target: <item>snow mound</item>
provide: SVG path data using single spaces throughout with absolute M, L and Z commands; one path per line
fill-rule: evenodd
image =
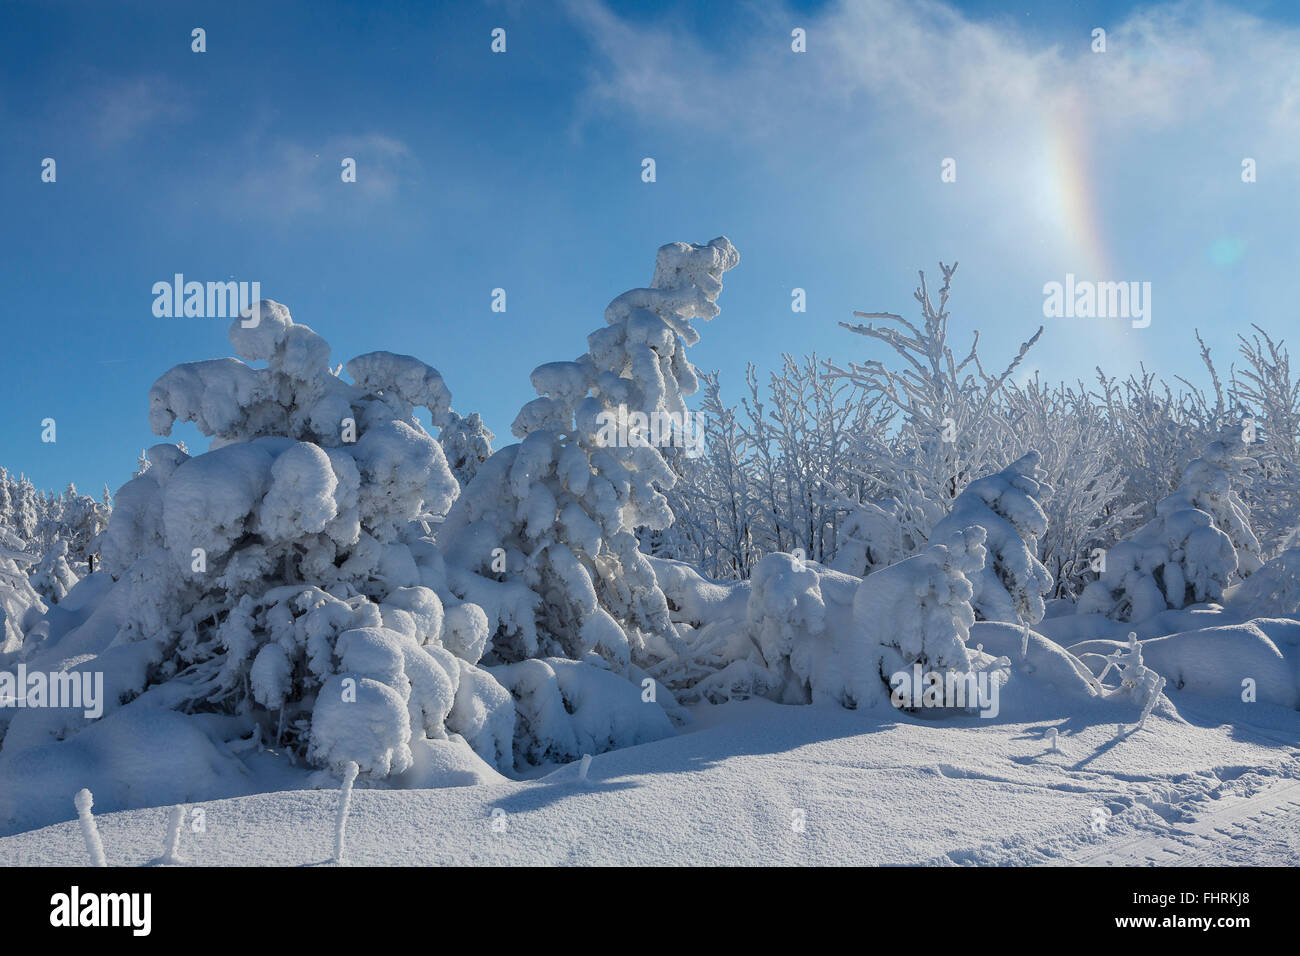
M 593 662 L 544 657 L 492 668 L 492 675 L 513 694 L 517 702 L 518 720 L 516 726 L 515 751 L 521 762 L 535 764 L 568 762 L 583 756 L 657 740 L 674 735 L 672 723 L 664 709 L 631 683 Z
M 252 792 L 248 771 L 237 759 L 211 737 L 198 718 L 153 706 L 123 707 L 67 740 L 28 747 L 11 754 L 7 747 L 0 760 L 4 785 L 0 787 L 0 821 L 10 830 L 28 829 L 72 817 L 72 795 L 84 787 L 94 792 L 96 813 L 137 807 L 165 805 Z
M 1171 688 L 1205 696 L 1242 700 L 1250 699 L 1300 709 L 1300 622 L 1290 620 L 1258 619 L 1239 624 L 1208 628 L 1142 641 L 1143 660 L 1167 679 Z

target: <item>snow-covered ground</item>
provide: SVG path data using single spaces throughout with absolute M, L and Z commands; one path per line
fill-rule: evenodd
M 872 864 L 1215 863 L 1300 864 L 1300 762 L 1292 712 L 1258 703 L 1252 721 L 1223 722 L 1235 706 L 1178 694 L 1179 717 L 1158 710 L 1141 731 L 1116 738 L 1116 725 L 1078 717 L 1058 722 L 894 719 L 824 706 L 787 706 L 759 700 L 696 709 L 697 720 L 679 736 L 596 756 L 583 785 L 576 762 L 536 779 L 429 790 L 356 790 L 347 827 L 348 862 L 361 865 L 516 864 Z M 181 856 L 197 865 L 317 865 L 332 860 L 337 790 L 296 790 L 203 802 L 205 832 L 183 832 Z M 110 865 L 145 865 L 163 855 L 167 807 L 99 814 L 98 824 Z M 73 865 L 86 862 L 85 845 L 75 820 L 0 839 L 0 865 Z M 1047 726 L 1058 727 L 1059 753 L 1050 749 Z

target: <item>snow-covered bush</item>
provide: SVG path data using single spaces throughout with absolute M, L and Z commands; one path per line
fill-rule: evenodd
M 452 567 L 452 585 L 464 599 L 485 605 L 491 635 L 483 661 L 493 665 L 536 657 L 580 658 L 595 651 L 620 673 L 636 679 L 639 669 L 676 652 L 666 601 L 646 556 L 638 550 L 637 528 L 666 529 L 674 519 L 662 491 L 675 481 L 661 448 L 650 442 L 634 416 L 685 423 L 685 397 L 696 391 L 697 379 L 684 351 L 699 338 L 690 320 L 717 316 L 722 274 L 739 261 L 730 241 L 720 237 L 706 245 L 670 244 L 660 248 L 651 287 L 623 293 L 608 305 L 605 326 L 588 335 L 589 351 L 573 362 L 550 362 L 535 369 L 531 379 L 540 396 L 523 406 L 512 427 L 520 443 L 504 447 L 482 463 L 436 536 Z
M 1047 529 L 1047 518 L 1040 503 L 1053 492 L 1039 477 L 1040 454 L 1032 450 L 1000 472 L 972 481 L 956 498 L 948 515 L 933 528 L 933 538 L 940 541 L 975 524 L 985 529 L 984 546 L 988 554 L 982 569 L 970 576 L 974 591 L 972 604 L 979 619 L 1035 624 L 1041 620 L 1045 610 L 1043 596 L 1052 589 L 1052 576 L 1037 557 L 1038 539 Z
M 727 585 L 706 581 L 667 561 L 656 565 L 681 623 L 677 625 L 687 651 L 656 670 L 686 699 L 724 700 L 737 696 L 761 695 L 786 703 L 831 703 L 850 708 L 867 707 L 889 699 L 889 677 L 918 663 L 928 671 L 971 670 L 964 640 L 974 619 L 970 578 L 984 564 L 983 529 L 971 528 L 862 580 L 789 554 L 769 554 L 759 564 L 749 582 Z
M 1048 637 L 1023 625 L 982 620 L 971 626 L 967 645 L 990 655 L 998 655 L 1011 661 L 1011 690 L 1016 693 L 1022 677 L 1038 684 L 1056 699 L 1089 700 L 1103 695 L 1104 691 L 1094 675 L 1080 658 Z
M 656 561 L 660 581 L 673 606 L 677 629 L 686 650 L 651 670 L 684 699 L 718 701 L 747 696 L 763 696 L 785 703 L 830 703 L 850 708 L 868 707 L 889 699 L 890 676 L 919 664 L 924 671 L 968 673 L 972 667 L 964 644 L 973 620 L 971 577 L 981 569 L 985 558 L 983 528 L 971 527 L 930 545 L 922 552 L 861 579 L 785 553 L 768 554 L 759 562 L 749 582 L 726 584 L 708 581 L 677 562 Z
M 1219 601 L 1236 566 L 1235 553 L 1228 537 L 1215 527 L 1209 514 L 1195 509 L 1184 509 L 1153 518 L 1129 539 L 1105 551 L 1105 567 L 1098 579 L 1086 587 L 1075 608 L 1079 614 L 1099 613 L 1119 621 L 1141 621 L 1169 608 L 1180 609 L 1192 603 Z
M 1173 689 L 1232 701 L 1268 703 L 1290 708 L 1300 708 L 1300 625 L 1296 620 L 1261 618 L 1238 624 L 1202 628 L 1147 640 L 1141 643 L 1142 660 L 1166 678 Z
M 820 702 L 852 707 L 867 706 L 886 695 L 870 663 L 870 647 L 854 622 L 854 597 L 862 580 L 787 553 L 772 553 L 762 559 L 748 582 L 711 582 L 679 562 L 655 561 L 655 567 L 671 605 L 675 625 L 684 651 L 650 670 L 684 700 L 722 701 L 758 695 L 793 705 Z
M 706 578 L 695 569 L 680 561 L 651 558 L 658 582 L 667 599 L 671 621 L 683 649 L 648 669 L 649 674 L 672 689 L 681 700 L 718 702 L 740 697 L 778 695 L 783 691 L 782 676 L 769 669 L 748 625 L 749 605 L 753 589 L 751 581 L 717 581 Z
M 853 618 L 854 594 L 858 591 L 859 579 L 816 566 L 784 553 L 766 555 L 755 570 L 747 611 L 747 630 L 759 650 L 768 680 L 775 678 L 780 700 L 787 703 L 833 703 L 852 708 L 875 703 L 881 689 L 872 670 L 870 648 Z

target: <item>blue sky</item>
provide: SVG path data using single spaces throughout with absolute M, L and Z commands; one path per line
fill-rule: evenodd
M 1300 31 L 1293 3 L 1049 4 L 857 2 L 373 4 L 311 3 L 8 3 L 0 5 L 0 284 L 5 294 L 0 369 L 0 463 L 46 487 L 117 488 L 148 444 L 148 387 L 173 364 L 229 355 L 225 320 L 154 317 L 152 283 L 172 278 L 253 280 L 331 343 L 336 363 L 375 348 L 413 354 L 442 370 L 458 412 L 480 411 L 503 445 L 535 364 L 577 356 L 614 295 L 648 282 L 659 244 L 729 235 L 742 255 L 692 357 L 738 400 L 746 362 L 771 370 L 785 351 L 851 360 L 883 356 L 875 344 L 837 327 L 857 309 L 914 315 L 915 270 L 958 259 L 950 323 L 961 344 L 978 328 L 986 364 L 999 367 L 1041 323 L 1048 329 L 1025 365 L 1055 379 L 1129 373 L 1141 362 L 1165 376 L 1199 376 L 1195 327 L 1226 366 L 1237 334 L 1254 322 L 1284 336 L 1298 323 L 1283 277 L 1295 273 L 1300 187 Z M 1044 319 L 1042 285 L 1066 277 L 1152 283 L 1152 325 L 1134 330 L 1122 319 Z M 357 183 L 340 181 L 342 157 L 357 159 Z M 42 158 L 57 159 L 57 183 L 40 182 Z M 506 28 L 507 53 L 490 52 L 492 28 Z M 57 420 L 57 443 L 41 443 L 41 419 Z M 190 52 L 192 28 L 206 29 L 207 53 Z M 791 313 L 792 288 L 806 289 L 808 312 Z M 1241 182 L 1242 158 L 1256 159 L 1258 182 Z M 807 30 L 807 53 L 790 50 L 792 28 Z M 1091 52 L 1093 27 L 1107 29 L 1107 52 Z M 494 287 L 507 289 L 507 312 L 490 311 Z M 657 182 L 641 182 L 642 158 L 656 159 Z M 940 163 L 955 158 L 957 182 L 940 182 Z M 196 450 L 207 446 L 192 431 L 176 430 Z

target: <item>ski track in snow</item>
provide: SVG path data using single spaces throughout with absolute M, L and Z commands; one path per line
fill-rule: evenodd
M 1220 796 L 1211 800 L 1204 810 L 1191 810 L 1189 821 L 1170 821 L 1166 830 L 1124 840 L 1103 850 L 1061 861 L 1068 864 L 1137 866 L 1146 865 L 1294 865 L 1300 861 L 1300 780 L 1285 780 L 1250 796 Z

